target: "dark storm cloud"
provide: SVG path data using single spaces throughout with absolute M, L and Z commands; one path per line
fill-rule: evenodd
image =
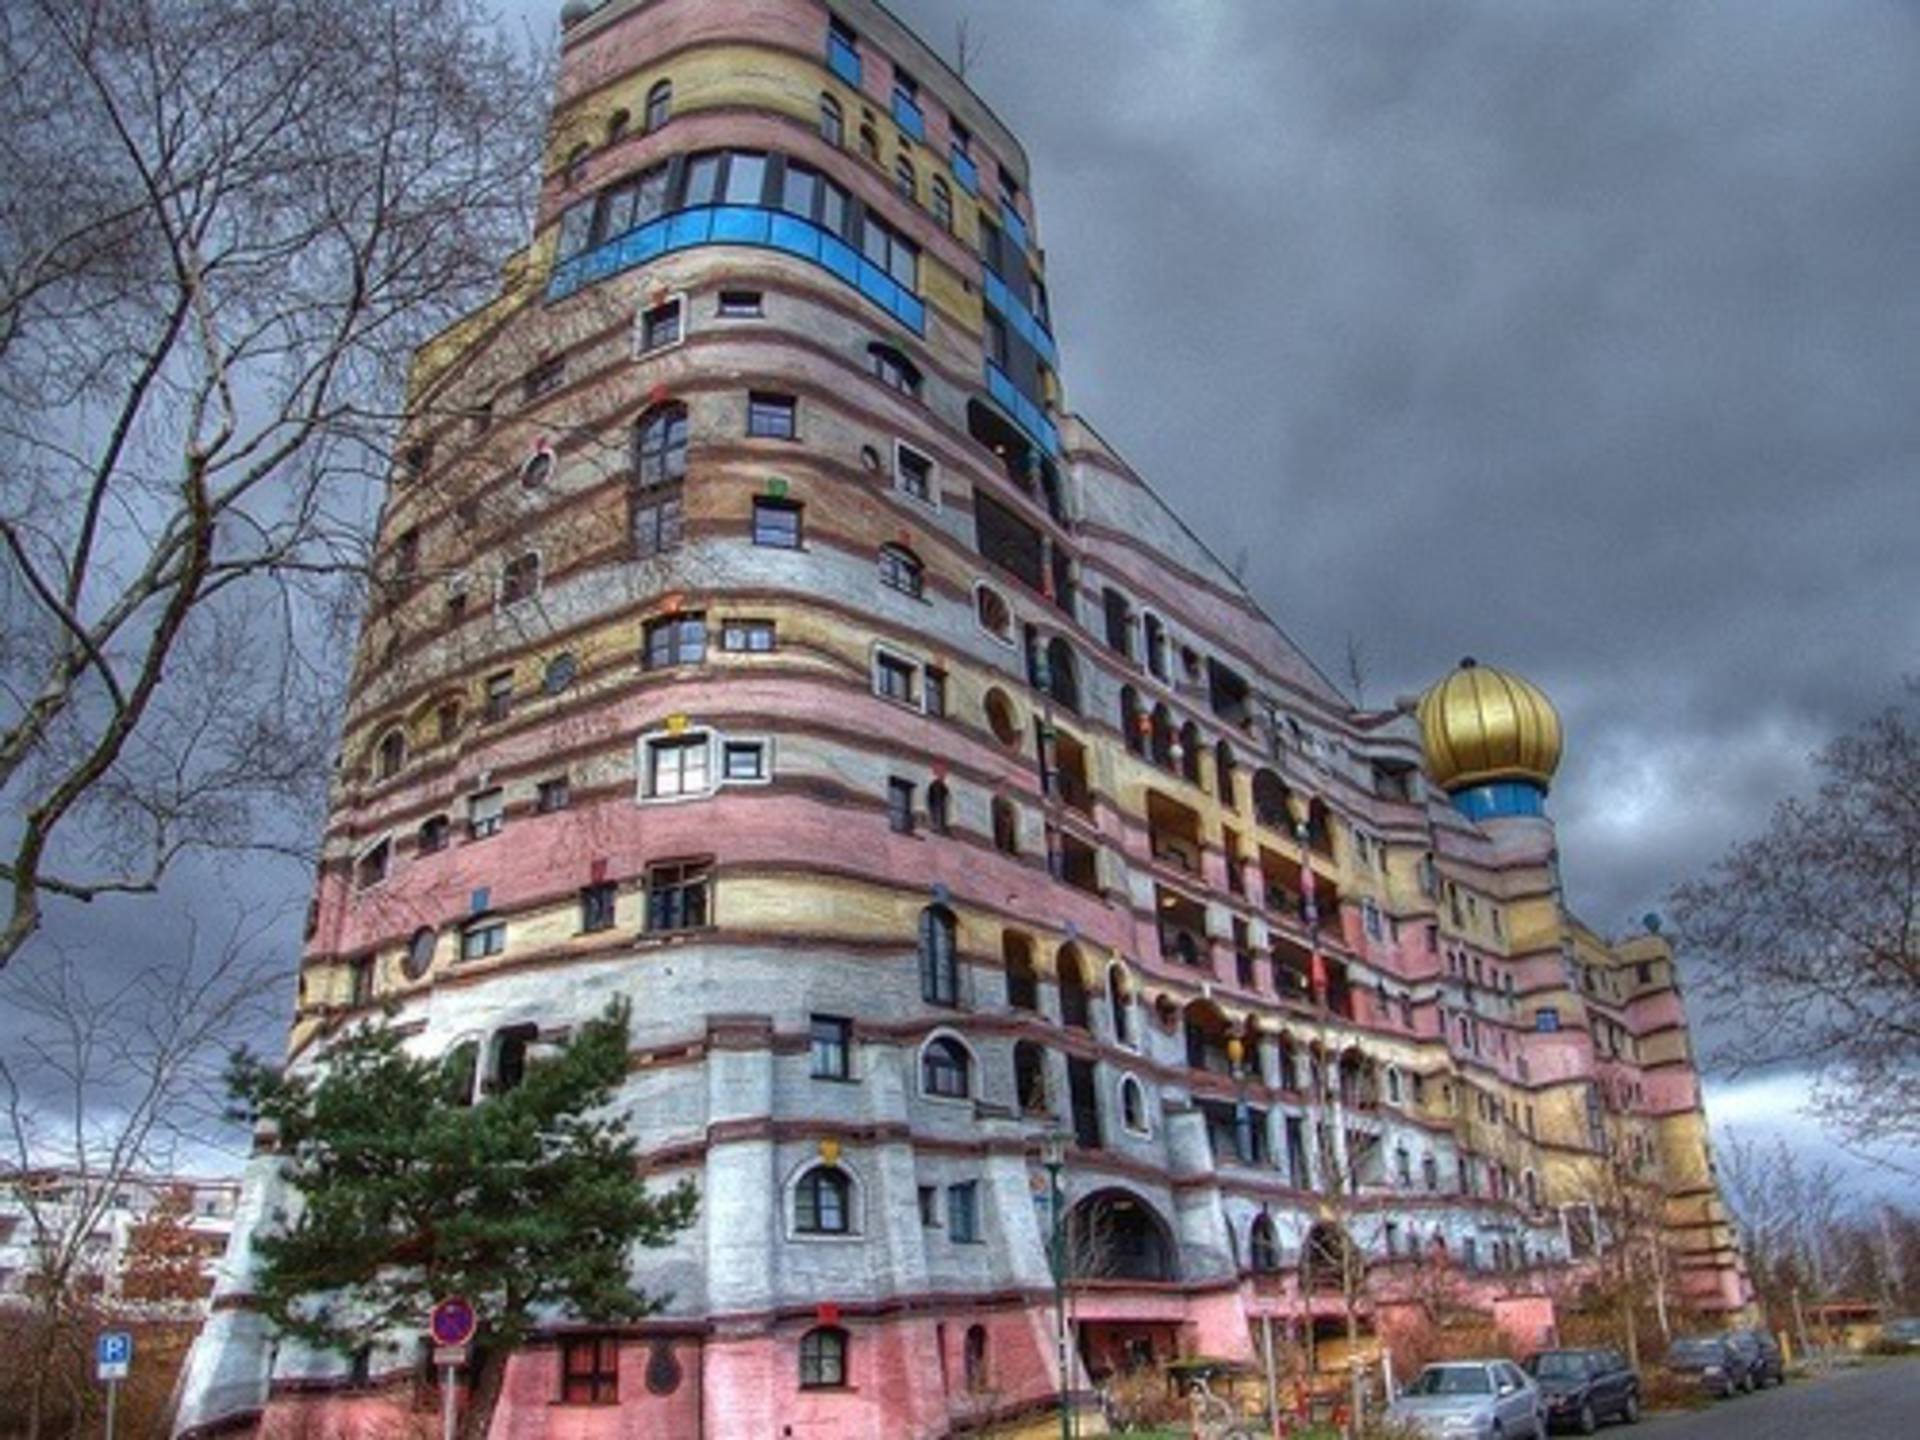
M 983 46 L 970 78 L 1029 147 L 1071 399 L 1230 560 L 1245 551 L 1252 589 L 1331 674 L 1355 636 L 1366 656 L 1372 704 L 1421 687 L 1465 653 L 1517 668 L 1549 689 L 1566 718 L 1570 748 L 1555 797 L 1575 904 L 1610 932 L 1659 905 L 1669 884 L 1763 821 L 1822 739 L 1897 697 L 1899 675 L 1920 668 L 1920 183 L 1920 25 L 1911 6 L 1817 3 L 1784 5 L 1139 3 L 900 0 L 892 7 L 950 56 L 957 12 Z
M 1289 0 L 889 0 L 944 55 L 963 14 L 982 50 L 968 78 L 1028 146 L 1070 398 L 1230 561 L 1243 552 L 1254 593 L 1332 675 L 1351 635 L 1364 647 L 1371 704 L 1422 687 L 1465 653 L 1518 669 L 1548 688 L 1566 718 L 1570 748 L 1554 797 L 1573 900 L 1600 929 L 1622 929 L 1806 778 L 1806 753 L 1896 695 L 1901 673 L 1920 670 L 1920 346 L 1920 26 L 1912 6 L 1811 0 L 1798 4 L 1297 3 Z M 279 906 L 284 958 L 293 964 L 307 879 L 297 865 L 185 870 L 159 905 L 59 906 L 50 929 L 112 958 L 179 943 L 181 911 Z M 510 4 L 508 20 L 550 34 L 558 3 Z

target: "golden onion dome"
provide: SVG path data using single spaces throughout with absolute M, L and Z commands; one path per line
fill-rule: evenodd
M 1557 767 L 1562 753 L 1562 727 L 1556 710 L 1543 692 L 1517 675 L 1469 659 L 1422 695 L 1417 710 L 1428 772 L 1440 786 L 1450 791 L 1506 780 L 1530 782 L 1546 789 Z

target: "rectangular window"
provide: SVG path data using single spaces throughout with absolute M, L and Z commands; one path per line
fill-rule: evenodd
M 643 668 L 650 670 L 703 662 L 705 649 L 704 614 L 694 613 L 669 616 L 649 622 L 644 628 Z
M 705 927 L 710 921 L 711 863 L 703 860 L 654 865 L 649 869 L 647 877 L 647 930 L 651 933 L 663 933 Z
M 752 392 L 749 396 L 747 434 L 752 437 L 792 439 L 797 436 L 796 405 L 794 397 L 766 392 Z
M 482 718 L 490 723 L 504 720 L 510 714 L 513 692 L 513 678 L 511 672 L 500 672 L 488 677 Z
M 938 1187 L 931 1185 L 921 1185 L 917 1187 L 918 1202 L 921 1224 L 927 1228 L 937 1228 L 940 1223 L 938 1209 Z
M 682 302 L 678 297 L 642 311 L 640 318 L 637 352 L 644 354 L 676 344 L 682 337 Z
M 461 959 L 470 960 L 498 955 L 504 951 L 506 932 L 504 921 L 492 920 L 471 923 L 462 930 L 461 941 Z
M 756 206 L 762 202 L 767 165 L 766 155 L 755 152 L 734 151 L 730 154 L 724 200 L 729 205 Z
M 753 544 L 763 547 L 797 549 L 801 547 L 803 507 L 798 503 L 761 497 L 754 500 L 752 532 Z
M 987 358 L 1003 371 L 1007 369 L 1009 362 L 1009 345 L 1007 332 L 1004 322 L 989 310 L 985 315 L 985 350 Z
M 933 480 L 933 463 L 928 457 L 904 445 L 896 445 L 895 480 L 900 490 L 918 500 L 929 503 L 934 503 Z
M 833 19 L 830 24 L 827 46 L 827 62 L 832 72 L 847 84 L 858 90 L 862 80 L 862 69 L 857 47 L 857 34 L 841 20 Z
M 758 740 L 746 741 L 729 741 L 723 744 L 722 777 L 728 781 L 759 781 L 767 778 L 766 743 Z
M 776 649 L 776 635 L 775 622 L 768 620 L 732 620 L 722 623 L 722 649 L 729 652 L 767 653 Z
M 546 814 L 566 809 L 570 803 L 570 786 L 567 777 L 556 777 L 542 781 L 538 784 L 536 807 L 538 813 Z
M 647 795 L 652 798 L 664 798 L 703 795 L 710 790 L 709 767 L 710 742 L 708 735 L 704 732 L 691 736 L 678 736 L 650 740 L 647 744 Z
M 683 535 L 683 512 L 682 495 L 677 486 L 672 492 L 649 496 L 645 501 L 635 503 L 632 510 L 632 534 L 635 556 L 645 558 L 679 549 Z
M 569 1404 L 613 1405 L 618 1403 L 618 1373 L 619 1343 L 616 1337 L 567 1337 L 562 1340 L 562 1385 L 561 1402 Z
M 583 932 L 594 932 L 612 928 L 615 923 L 617 887 L 612 881 L 586 886 L 580 892 L 580 927 Z
M 503 791 L 498 787 L 477 793 L 469 797 L 468 828 L 470 838 L 477 839 L 495 835 L 502 829 L 504 820 L 504 802 Z
M 357 1007 L 370 1004 L 374 996 L 374 956 L 358 956 L 350 962 L 350 1003 Z
M 947 676 L 943 670 L 929 666 L 923 671 L 924 697 L 924 709 L 929 716 L 944 717 L 947 712 Z
M 916 665 L 887 654 L 879 654 L 875 662 L 875 691 L 882 697 L 907 705 L 917 705 L 915 690 Z
M 901 286 L 912 293 L 917 293 L 918 251 L 913 244 L 869 211 L 863 216 L 862 252 L 873 265 L 889 275 Z
M 810 1022 L 810 1073 L 812 1077 L 845 1080 L 851 1078 L 850 1054 L 851 1022 L 843 1017 L 812 1015 Z
M 763 314 L 763 301 L 762 292 L 746 290 L 724 290 L 719 293 L 716 315 L 723 318 L 747 318 L 758 317 Z
M 977 1243 L 981 1238 L 979 1224 L 978 1191 L 977 1182 L 971 1181 L 948 1186 L 947 1191 L 947 1221 L 950 1238 L 957 1243 Z
M 687 162 L 683 204 L 688 208 L 712 204 L 718 193 L 721 154 L 715 152 L 695 156 Z
M 1544 1007 L 1537 1010 L 1535 1014 L 1535 1029 L 1539 1032 L 1557 1032 L 1560 1028 L 1560 1019 L 1557 1009 L 1550 1007 Z
M 894 833 L 911 835 L 914 831 L 914 811 L 915 785 L 910 781 L 895 776 L 888 781 L 888 815 L 890 828 Z

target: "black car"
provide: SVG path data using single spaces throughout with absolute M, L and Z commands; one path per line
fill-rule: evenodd
M 1666 1369 L 1678 1376 L 1692 1379 L 1709 1393 L 1726 1398 L 1743 1389 L 1753 1389 L 1748 1359 L 1723 1335 L 1703 1335 L 1683 1338 L 1672 1343 L 1664 1362 Z
M 1619 1352 L 1608 1349 L 1562 1349 L 1539 1352 L 1528 1360 L 1525 1367 L 1535 1378 L 1546 1404 L 1549 1428 L 1571 1427 L 1583 1434 L 1592 1434 L 1602 1421 L 1618 1418 L 1630 1424 L 1638 1420 L 1640 1411 L 1640 1379 Z
M 1771 1384 L 1778 1385 L 1784 1382 L 1784 1365 L 1780 1348 L 1771 1335 L 1760 1329 L 1744 1329 L 1729 1332 L 1726 1338 L 1733 1347 L 1740 1352 L 1747 1365 L 1748 1374 L 1746 1386 L 1749 1390 Z

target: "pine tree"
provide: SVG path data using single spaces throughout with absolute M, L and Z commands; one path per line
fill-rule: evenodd
M 342 1036 L 310 1074 L 281 1072 L 244 1053 L 236 1056 L 228 1078 L 241 1117 L 267 1126 L 301 1203 L 278 1232 L 258 1237 L 254 1297 L 275 1326 L 300 1339 L 349 1353 L 381 1333 L 422 1331 L 434 1301 L 455 1294 L 470 1301 L 479 1317 L 465 1434 L 483 1435 L 500 1388 L 507 1353 L 527 1339 L 536 1313 L 560 1306 L 582 1321 L 636 1320 L 665 1302 L 633 1284 L 632 1248 L 663 1246 L 693 1219 L 697 1198 L 689 1181 L 664 1194 L 651 1193 L 639 1175 L 636 1142 L 606 1107 L 627 1069 L 629 1011 L 622 1001 L 579 1029 L 554 1057 L 531 1064 L 517 1087 L 465 1105 L 471 1062 L 458 1051 L 436 1060 L 411 1056 L 392 1027 L 368 1024 Z

